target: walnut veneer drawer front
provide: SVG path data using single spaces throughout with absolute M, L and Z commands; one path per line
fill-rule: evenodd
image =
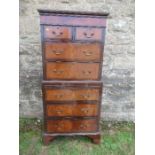
M 76 28 L 76 32 L 74 33 L 76 33 L 75 38 L 75 40 L 88 40 L 93 41 L 91 40 L 95 41 L 93 40 L 102 41 L 103 41 L 103 29 L 99 28 L 87 28 L 79 27 L 81 28 Z
M 48 80 L 51 79 L 58 79 L 75 80 L 97 80 L 99 77 L 100 63 L 76 63 L 66 62 L 47 62 L 45 66 L 46 68 L 46 77 Z
M 44 29 L 44 38 L 47 39 L 51 39 L 55 40 L 53 39 L 60 40 L 70 40 L 72 39 L 72 35 L 71 31 L 72 33 L 71 27 L 57 26 L 45 26 Z
M 79 120 L 81 119 L 73 120 L 68 120 L 70 119 L 66 120 L 65 119 L 63 120 L 47 120 L 47 132 L 59 132 L 57 133 L 62 132 L 60 133 L 67 132 L 85 132 L 96 131 L 97 129 L 97 124 L 95 119 L 91 119 Z
M 84 103 L 86 104 L 82 104 L 76 103 L 78 104 L 64 104 L 60 105 L 62 104 L 56 105 L 58 104 L 50 105 L 52 104 L 47 105 L 47 116 L 74 116 L 97 116 L 98 112 L 98 104 L 90 104 Z
M 61 87 L 59 89 L 53 88 L 46 88 L 46 86 L 44 91 L 45 95 L 45 101 L 72 101 L 89 100 L 93 100 L 98 101 L 99 99 L 99 90 L 100 92 L 99 88 L 83 88 L 85 89 L 81 88 L 72 88 L 60 89 Z
M 74 61 L 100 61 L 101 59 L 102 49 L 100 44 L 98 43 L 55 43 L 45 42 L 45 46 L 44 44 L 45 50 L 45 59 L 50 60 L 57 60 Z

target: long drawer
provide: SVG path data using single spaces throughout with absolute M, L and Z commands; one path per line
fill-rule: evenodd
M 98 104 L 94 104 L 82 103 L 83 104 L 79 103 L 75 103 L 73 104 L 47 104 L 46 107 L 47 115 L 48 117 L 55 116 L 97 116 L 98 112 Z
M 55 60 L 72 61 L 101 61 L 101 56 L 103 52 L 101 46 L 101 44 L 97 43 L 63 43 L 57 43 L 45 42 L 44 45 L 45 59 L 48 60 Z
M 86 63 L 68 62 L 46 62 L 45 65 L 45 79 L 50 80 L 56 79 L 63 80 L 97 80 L 99 79 L 101 75 L 100 74 L 100 63 Z
M 42 84 L 43 98 L 44 102 L 49 102 L 53 103 L 58 102 L 66 102 L 67 104 L 70 102 L 76 102 L 77 104 L 78 100 L 81 104 L 84 100 L 85 103 L 89 103 L 91 101 L 96 101 L 96 102 L 100 101 L 102 92 L 102 87 L 103 83 L 100 81 L 79 81 L 81 82 L 73 81 L 60 81 L 56 80 L 58 81 L 43 81 Z
M 47 120 L 46 128 L 47 132 L 61 133 L 74 132 L 92 132 L 97 130 L 97 123 L 96 119 L 63 119 L 59 120 L 60 119 L 56 120 Z
M 44 87 L 45 101 L 49 101 L 47 102 L 54 101 L 76 101 L 89 100 L 98 101 L 100 97 L 100 89 L 98 88 L 69 88 L 61 89 L 61 87 L 57 88 Z

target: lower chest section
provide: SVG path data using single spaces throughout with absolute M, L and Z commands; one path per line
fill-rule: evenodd
M 43 83 L 42 87 L 43 93 L 44 117 L 44 122 L 45 120 L 44 127 L 46 132 L 53 133 L 72 133 L 78 132 L 76 133 L 87 132 L 93 132 L 98 131 L 98 127 L 100 112 L 101 105 L 102 83 L 100 82 L 65 82 L 60 81 L 62 82 L 54 81 L 56 82 L 47 82 Z

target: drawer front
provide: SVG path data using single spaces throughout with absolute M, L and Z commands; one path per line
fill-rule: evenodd
M 76 28 L 75 40 L 81 40 L 96 41 L 94 40 L 99 41 L 103 41 L 103 29 L 99 28 Z
M 101 49 L 102 51 L 101 45 L 98 43 L 91 43 L 93 44 L 87 43 L 84 44 L 80 43 L 50 43 L 46 42 L 45 45 L 45 59 L 50 60 L 48 59 L 58 60 L 75 61 L 100 61 L 101 57 Z
M 71 40 L 72 38 L 71 27 L 67 27 L 55 26 L 45 26 L 44 29 L 44 37 L 45 39 L 49 39 L 64 40 Z
M 96 131 L 97 129 L 97 124 L 95 119 L 91 119 L 79 120 L 80 119 L 76 120 L 67 120 L 63 119 L 65 120 L 47 120 L 47 132 L 56 132 L 60 133 L 71 132 L 87 132 Z
M 99 79 L 100 63 L 79 63 L 73 62 L 75 63 L 67 62 L 47 62 L 45 66 L 46 73 L 46 79 L 50 80 L 51 79 L 58 79 L 75 80 L 95 80 Z
M 90 100 L 97 101 L 101 98 L 99 98 L 100 91 L 100 88 L 90 88 L 92 89 L 88 88 L 69 88 L 61 89 L 61 86 L 58 90 L 58 88 L 49 88 L 45 87 L 44 89 L 45 97 L 45 101 L 73 101 Z
M 50 116 L 48 117 L 53 116 L 97 116 L 98 110 L 98 104 L 89 104 L 85 103 L 87 104 L 65 104 L 55 105 L 57 104 L 52 105 L 48 104 L 47 107 L 47 116 Z

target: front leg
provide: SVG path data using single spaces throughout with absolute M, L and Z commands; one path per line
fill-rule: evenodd
M 44 145 L 49 145 L 50 141 L 52 141 L 55 137 L 56 136 L 43 135 L 43 141 Z
M 100 134 L 96 135 L 88 135 L 89 138 L 91 138 L 92 142 L 96 144 L 100 144 L 101 136 Z

